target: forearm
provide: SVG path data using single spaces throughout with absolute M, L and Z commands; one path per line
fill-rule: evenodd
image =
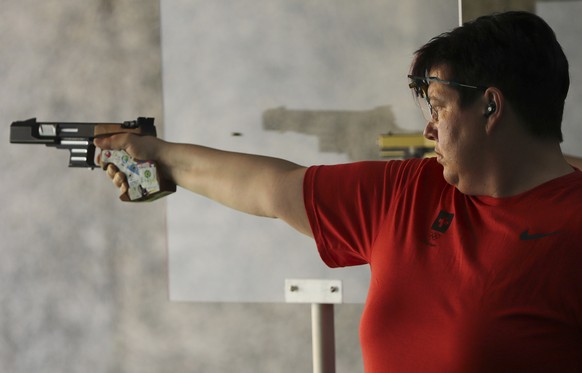
M 183 188 L 240 211 L 255 215 L 282 219 L 301 232 L 311 236 L 311 232 L 303 200 L 303 180 L 305 168 L 285 160 L 263 156 L 223 151 L 197 145 L 172 143 L 151 136 L 134 136 L 124 134 L 96 139 L 94 144 L 103 149 L 124 149 L 135 159 L 156 161 L 161 174 Z M 114 183 L 119 187 L 123 187 L 123 178 L 115 168 L 107 168 Z
M 270 196 L 274 191 L 281 190 L 285 178 L 288 173 L 301 167 L 290 162 L 275 158 L 223 151 L 196 145 L 186 144 L 164 143 L 160 146 L 158 162 L 168 172 L 168 176 L 180 186 L 193 192 L 207 197 L 218 202 L 241 211 L 262 216 L 277 217 Z

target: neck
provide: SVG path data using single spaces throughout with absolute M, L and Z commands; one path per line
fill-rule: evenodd
M 484 162 L 484 167 L 481 181 L 480 194 L 496 197 L 509 197 L 532 189 L 546 182 L 573 172 L 573 168 L 565 160 L 558 143 L 554 141 L 542 140 L 528 136 L 512 137 L 520 141 L 511 140 L 504 146 L 495 146 L 496 152 L 489 152 L 489 156 Z

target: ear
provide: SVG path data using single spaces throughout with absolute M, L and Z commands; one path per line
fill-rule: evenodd
M 500 121 L 503 115 L 505 107 L 505 99 L 502 92 L 498 89 L 494 87 L 490 87 L 486 89 L 483 95 L 483 114 L 486 121 L 486 130 L 488 134 L 495 129 Z

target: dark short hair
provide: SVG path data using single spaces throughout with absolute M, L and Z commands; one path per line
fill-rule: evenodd
M 416 51 L 411 70 L 411 75 L 424 76 L 426 71 L 438 66 L 445 66 L 451 74 L 446 79 L 473 85 L 493 87 L 500 89 L 529 130 L 535 136 L 562 141 L 561 125 L 565 100 L 569 89 L 568 61 L 553 31 L 545 21 L 535 14 L 521 11 L 511 11 L 483 16 L 436 37 Z M 476 99 L 481 92 L 460 87 L 453 87 L 461 93 L 461 105 L 466 105 Z

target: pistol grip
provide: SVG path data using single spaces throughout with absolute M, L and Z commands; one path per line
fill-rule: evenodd
M 151 201 L 163 197 L 176 191 L 176 185 L 166 180 L 160 179 L 155 162 L 149 161 L 135 161 L 129 154 L 123 150 L 104 150 L 101 155 L 101 162 L 105 169 L 107 164 L 114 164 L 119 170 L 125 174 L 129 188 L 126 194 L 120 196 L 120 200 L 131 202 Z

